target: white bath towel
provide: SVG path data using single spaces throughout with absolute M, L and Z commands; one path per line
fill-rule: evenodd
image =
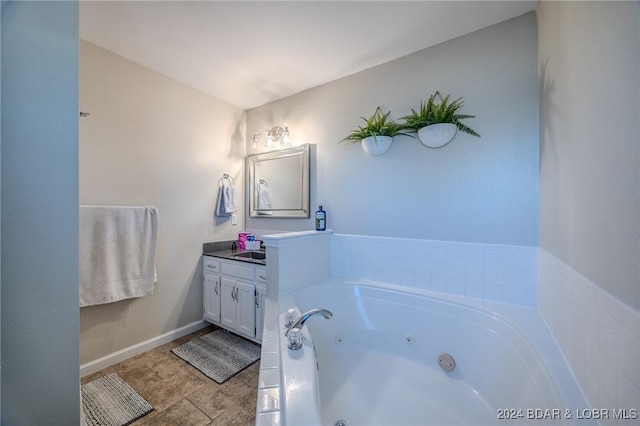
M 153 294 L 153 285 L 157 281 L 156 266 L 156 256 L 159 213 L 155 207 L 80 206 L 79 215 L 79 257 L 80 307 L 113 302 L 124 299 L 144 296 Z

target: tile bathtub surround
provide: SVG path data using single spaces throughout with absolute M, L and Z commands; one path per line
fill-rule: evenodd
M 258 383 L 256 417 L 256 426 L 279 426 L 281 423 L 281 394 L 283 391 L 281 386 L 280 353 L 280 335 L 285 331 L 279 327 L 278 310 L 278 304 L 274 298 L 267 298 L 265 301 L 265 323 L 261 353 L 261 357 Z
M 640 313 L 623 304 L 547 251 L 540 249 L 539 260 L 540 281 L 539 310 L 562 350 L 575 376 L 592 408 L 615 409 L 637 409 L 640 416 Z M 619 424 L 638 424 L 636 419 L 619 422 Z M 616 424 L 613 419 L 607 419 L 603 424 Z
M 262 236 L 264 243 L 267 248 L 268 265 L 267 282 L 267 296 L 275 299 L 278 295 L 298 287 L 302 286 L 329 276 L 331 272 L 330 258 L 332 234 L 331 230 L 323 231 L 317 231 L 313 230 Z
M 393 283 L 411 287 L 460 295 L 475 298 L 531 306 L 537 306 L 537 261 L 538 247 L 455 242 L 399 238 L 375 237 L 335 234 L 332 241 L 331 254 L 331 270 L 333 275 L 351 278 Z

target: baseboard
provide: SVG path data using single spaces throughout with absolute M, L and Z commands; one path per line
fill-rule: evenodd
M 158 336 L 148 340 L 126 348 L 100 358 L 81 365 L 80 368 L 80 378 L 101 370 L 144 352 L 152 349 L 196 331 L 209 325 L 207 321 L 201 320 Z

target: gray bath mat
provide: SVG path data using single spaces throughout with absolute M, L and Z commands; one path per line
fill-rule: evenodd
M 115 373 L 111 373 L 81 386 L 82 402 L 82 407 L 86 424 L 97 426 L 122 426 L 127 425 L 151 412 L 154 408 Z
M 236 374 L 252 364 L 260 358 L 260 347 L 250 342 L 223 330 L 219 329 L 206 335 L 196 338 L 185 344 L 173 349 L 172 352 L 192 365 L 219 384 L 223 383 Z

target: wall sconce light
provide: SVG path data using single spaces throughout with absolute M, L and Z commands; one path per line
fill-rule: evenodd
M 254 150 L 258 148 L 258 142 L 257 137 L 263 133 L 267 132 L 267 135 L 265 139 L 264 146 L 267 148 L 272 148 L 276 142 L 279 142 L 280 146 L 288 146 L 292 145 L 289 131 L 287 126 L 274 126 L 273 128 L 264 130 L 261 132 L 254 134 L 252 139 L 251 148 Z

